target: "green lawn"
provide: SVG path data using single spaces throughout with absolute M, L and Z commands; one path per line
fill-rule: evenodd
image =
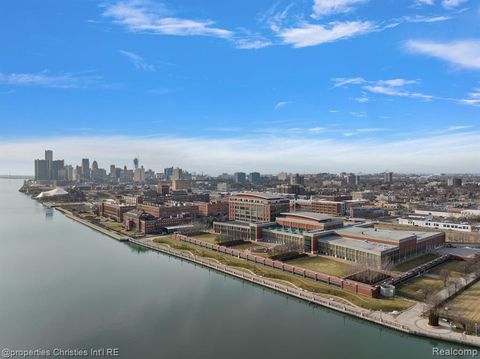
M 396 290 L 397 294 L 405 297 L 419 301 L 425 301 L 425 289 L 429 287 L 433 288 L 433 291 L 436 293 L 444 288 L 442 280 L 423 277 L 419 277 L 410 280 L 404 284 L 400 285 Z
M 333 276 L 342 277 L 347 276 L 355 272 L 355 268 L 349 264 L 322 257 L 314 256 L 310 257 L 307 257 L 295 259 L 287 262 L 289 264 Z
M 217 239 L 217 234 L 205 233 L 203 234 L 199 234 L 191 237 L 202 241 L 203 241 L 215 244 L 218 244 Z
M 418 266 L 433 260 L 439 257 L 439 256 L 435 254 L 429 253 L 400 264 L 394 267 L 393 270 L 394 271 L 402 272 L 406 272 Z
M 401 311 L 411 307 L 413 303 L 399 298 L 383 299 L 370 298 L 341 290 L 329 285 L 307 279 L 285 272 L 226 255 L 188 243 L 178 241 L 168 237 L 161 237 L 154 240 L 156 242 L 170 245 L 173 249 L 188 250 L 196 255 L 208 258 L 213 258 L 226 265 L 239 268 L 247 269 L 261 276 L 268 278 L 286 281 L 304 289 L 312 292 L 339 297 L 349 301 L 364 308 L 375 310 L 391 311 L 396 310 Z

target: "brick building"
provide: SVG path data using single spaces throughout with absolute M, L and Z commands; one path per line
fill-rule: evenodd
M 212 201 L 210 202 L 200 202 L 195 204 L 198 206 L 199 214 L 201 216 L 211 216 L 228 215 L 229 211 L 229 203 L 226 201 Z
M 229 198 L 229 220 L 248 222 L 273 222 L 280 213 L 289 211 L 290 201 L 287 199 L 277 195 L 262 193 L 250 193 L 241 193 Z
M 189 204 L 161 205 L 145 203 L 136 205 L 136 209 L 140 210 L 155 217 L 160 218 L 181 217 L 186 218 L 193 219 L 197 218 L 199 214 L 198 205 Z
M 117 203 L 113 203 L 103 202 L 100 208 L 100 212 L 101 216 L 109 218 L 114 220 L 118 222 L 123 222 L 123 217 L 125 213 L 136 208 L 136 206 L 134 205 L 130 205 Z

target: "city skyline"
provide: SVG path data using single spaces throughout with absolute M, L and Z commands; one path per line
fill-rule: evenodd
M 157 168 L 173 164 L 196 171 L 212 173 L 261 170 L 265 172 L 380 172 L 387 168 L 397 172 L 441 173 L 478 172 L 478 154 L 480 150 L 479 107 L 480 33 L 477 25 L 480 18 L 480 7 L 472 0 L 404 1 L 354 0 L 332 1 L 307 0 L 300 2 L 270 1 L 262 3 L 247 1 L 237 4 L 237 11 L 219 1 L 199 3 L 189 1 L 179 4 L 150 0 L 127 0 L 123 1 L 55 1 L 44 6 L 29 1 L 3 2 L 0 6 L 1 20 L 2 62 L 0 69 L 0 117 L 3 123 L 0 138 L 0 173 L 31 174 L 31 161 L 39 148 L 50 147 L 68 161 L 88 155 L 104 165 L 129 162 L 132 155 L 139 154 L 146 167 Z M 21 23 L 14 20 L 20 17 L 26 20 Z M 26 4 L 33 10 L 24 12 Z

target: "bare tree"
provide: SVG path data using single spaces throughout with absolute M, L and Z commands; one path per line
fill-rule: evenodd
M 444 269 L 443 269 L 439 272 L 439 276 L 442 281 L 444 285 L 444 287 L 446 287 L 450 277 L 450 272 L 448 270 Z

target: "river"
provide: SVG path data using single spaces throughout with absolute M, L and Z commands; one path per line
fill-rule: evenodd
M 0 179 L 0 349 L 79 349 L 118 348 L 121 358 L 143 359 L 150 358 L 206 358 L 210 359 L 259 358 L 365 358 L 414 359 L 432 357 L 432 347 L 451 348 L 451 344 L 406 335 L 297 300 L 179 259 L 111 239 L 65 217 L 57 211 L 49 212 L 42 205 L 19 192 L 22 180 Z

